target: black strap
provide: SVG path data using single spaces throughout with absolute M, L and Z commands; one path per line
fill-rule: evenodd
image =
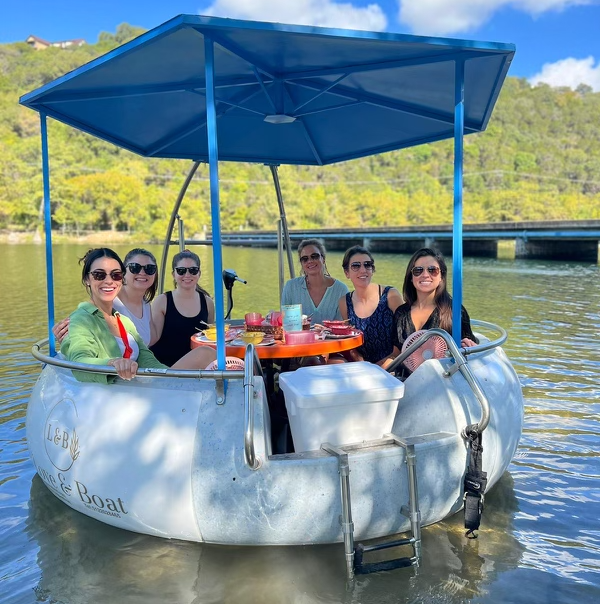
M 482 442 L 482 434 L 478 431 L 476 426 L 469 426 L 465 431 L 469 445 L 469 458 L 467 471 L 464 480 L 464 523 L 467 530 L 465 535 L 470 538 L 478 538 L 474 531 L 479 529 L 482 514 L 484 507 L 484 494 L 487 484 L 487 473 L 482 471 L 482 455 L 483 451 Z

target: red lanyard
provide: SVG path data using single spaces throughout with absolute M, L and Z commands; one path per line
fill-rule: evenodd
M 124 326 L 121 321 L 118 313 L 115 315 L 120 335 L 120 336 L 123 341 L 125 349 L 123 354 L 123 358 L 127 358 L 127 359 L 131 357 L 133 353 L 133 349 L 129 344 L 129 340 L 127 331 L 126 331 Z

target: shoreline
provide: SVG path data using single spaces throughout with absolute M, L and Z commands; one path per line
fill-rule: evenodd
M 52 244 L 76 244 L 105 245 L 131 244 L 132 245 L 151 244 L 156 242 L 149 241 L 144 235 L 140 240 L 136 234 L 120 232 L 103 231 L 76 236 L 72 234 L 63 234 L 53 231 L 52 236 Z M 45 245 L 45 237 L 43 232 L 39 231 L 21 232 L 0 232 L 0 244 L 20 245 L 21 244 L 32 244 Z

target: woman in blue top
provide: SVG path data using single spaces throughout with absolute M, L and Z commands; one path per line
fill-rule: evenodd
M 355 288 L 353 292 L 347 294 L 339 300 L 340 315 L 364 333 L 364 342 L 355 355 L 356 359 L 372 362 L 386 368 L 399 353 L 393 342 L 394 332 L 394 313 L 403 301 L 399 291 L 391 286 L 382 286 L 371 281 L 375 270 L 375 262 L 372 255 L 366 248 L 356 245 L 346 251 L 342 264 L 346 277 L 351 280 Z
M 303 276 L 288 280 L 283 288 L 281 301 L 281 305 L 302 304 L 302 313 L 311 316 L 312 325 L 320 323 L 324 320 L 335 320 L 340 318 L 338 302 L 339 298 L 348 292 L 347 286 L 329 275 L 326 265 L 326 255 L 324 245 L 317 239 L 309 239 L 299 242 L 298 251 Z

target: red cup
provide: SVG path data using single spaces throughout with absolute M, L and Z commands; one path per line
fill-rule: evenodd
M 316 334 L 311 331 L 295 331 L 293 332 L 285 332 L 285 343 L 291 345 L 295 345 L 310 344 L 316 342 Z
M 245 323 L 248 325 L 261 325 L 263 320 L 262 313 L 252 312 L 251 313 L 247 313 L 245 316 Z
M 270 321 L 272 326 L 281 326 L 282 324 L 282 312 L 278 311 L 272 311 Z

